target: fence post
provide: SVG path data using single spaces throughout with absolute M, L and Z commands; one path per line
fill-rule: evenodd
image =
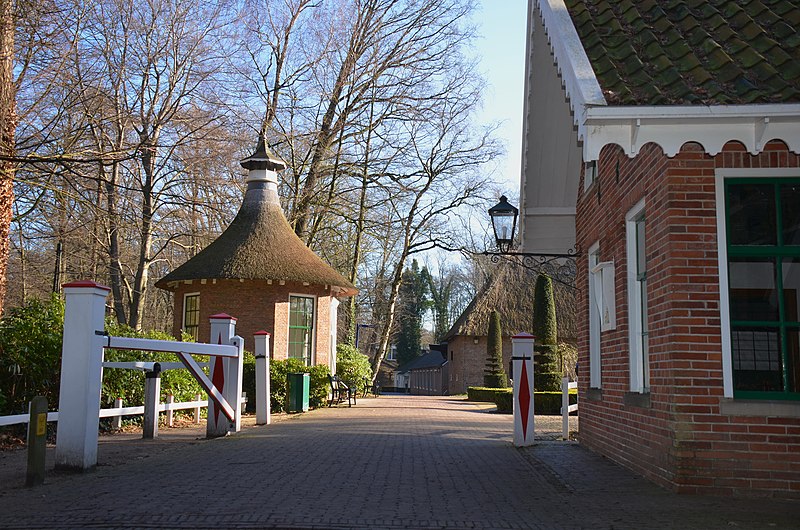
M 569 401 L 569 378 L 563 376 L 561 385 L 562 397 L 562 406 L 561 410 L 562 414 L 562 437 L 565 441 L 569 439 L 569 410 L 570 406 Z
M 229 315 L 223 313 L 210 316 L 211 337 L 210 344 L 236 345 L 240 354 L 235 358 L 212 357 L 210 368 L 210 377 L 213 384 L 222 394 L 234 410 L 235 421 L 229 422 L 222 412 L 217 407 L 209 395 L 207 429 L 207 437 L 212 438 L 226 435 L 230 432 L 238 432 L 241 428 L 241 414 L 239 405 L 242 389 L 243 366 L 242 362 L 244 341 L 241 337 L 235 336 L 236 319 Z
M 106 339 L 103 335 L 104 329 L 105 300 L 111 289 L 91 281 L 79 281 L 64 284 L 65 308 L 59 403 L 59 417 L 56 450 L 56 467 L 84 470 L 94 467 L 97 462 L 97 449 L 102 376 L 103 347 Z
M 271 424 L 270 382 L 269 369 L 270 360 L 268 355 L 270 334 L 265 331 L 258 331 L 254 335 L 255 374 L 256 392 L 255 398 L 256 412 L 256 425 Z
M 513 444 L 518 447 L 533 445 L 535 429 L 534 418 L 533 358 L 534 354 L 534 336 L 526 333 L 522 333 L 512 337 L 512 355 L 514 384 L 513 389 L 513 405 L 514 427 Z
M 27 440 L 27 462 L 26 485 L 29 487 L 43 484 L 45 475 L 46 438 L 47 426 L 47 415 L 48 403 L 46 398 L 42 396 L 35 396 L 29 405 L 29 418 Z
M 174 427 L 174 415 L 173 410 L 171 407 L 174 402 L 174 395 L 170 393 L 167 397 L 167 423 L 170 428 Z
M 200 423 L 201 415 L 201 407 L 198 405 L 194 410 L 194 423 L 198 424 Z M 195 397 L 195 401 L 200 401 L 201 399 L 201 394 L 196 394 Z
M 155 363 L 153 370 L 145 372 L 145 390 L 144 407 L 143 430 L 143 439 L 155 439 L 158 435 L 159 403 L 160 402 L 161 370 L 159 363 Z
M 111 424 L 113 430 L 121 430 L 122 420 L 122 416 L 121 414 L 112 418 L 112 426 Z M 114 408 L 118 409 L 123 407 L 123 399 L 118 397 L 119 398 L 115 398 L 114 404 Z

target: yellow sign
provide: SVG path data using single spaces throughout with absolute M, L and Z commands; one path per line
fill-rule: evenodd
M 37 421 L 36 436 L 42 436 L 46 434 L 47 417 L 47 413 L 38 413 L 37 416 Z

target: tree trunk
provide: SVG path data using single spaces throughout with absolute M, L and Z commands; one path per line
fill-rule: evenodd
M 16 124 L 16 96 L 13 75 L 14 41 L 15 21 L 13 0 L 0 0 L 0 190 L 0 314 L 2 314 L 7 290 L 7 271 L 9 252 L 9 242 L 10 226 L 13 216 L 13 185 L 15 166 L 11 159 L 15 150 L 14 136 Z
M 106 192 L 108 223 L 109 253 L 109 270 L 115 315 L 118 323 L 126 326 L 128 322 L 125 310 L 122 285 L 124 279 L 120 255 L 119 232 L 119 224 L 117 208 L 118 191 L 117 186 L 119 175 L 119 163 L 115 161 L 112 165 L 110 178 L 106 183 Z

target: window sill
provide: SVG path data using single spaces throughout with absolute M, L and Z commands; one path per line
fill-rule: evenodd
M 628 406 L 643 408 L 651 408 L 650 393 L 626 392 L 623 396 L 623 405 Z
M 790 418 L 800 418 L 800 402 L 795 401 L 739 400 L 725 398 L 720 401 L 720 412 L 722 415 L 735 416 L 764 416 Z
M 602 395 L 602 388 L 588 388 L 587 392 L 585 397 L 587 401 L 602 401 L 603 396 Z

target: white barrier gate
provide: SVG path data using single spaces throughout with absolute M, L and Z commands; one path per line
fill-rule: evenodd
M 96 465 L 104 349 L 118 349 L 174 352 L 208 393 L 209 403 L 207 437 L 221 436 L 241 430 L 241 411 L 238 405 L 242 387 L 243 338 L 234 335 L 236 319 L 224 314 L 211 316 L 211 334 L 214 344 L 192 343 L 106 336 L 104 331 L 105 300 L 111 289 L 91 281 L 79 281 L 64 284 L 65 309 L 58 427 L 56 449 L 56 466 L 88 470 Z M 212 357 L 208 377 L 191 355 L 208 355 Z

